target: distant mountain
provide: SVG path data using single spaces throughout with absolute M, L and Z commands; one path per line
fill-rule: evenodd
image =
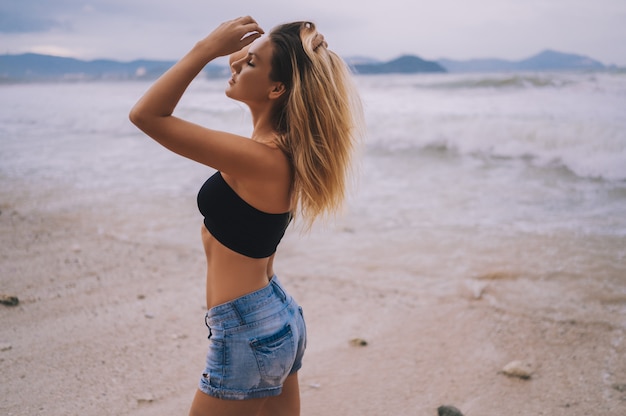
M 436 62 L 424 60 L 416 56 L 410 55 L 404 55 L 390 61 L 386 62 L 357 63 L 352 65 L 353 70 L 358 74 L 372 74 L 409 73 L 440 73 L 447 72 L 446 69 Z
M 174 61 L 161 61 L 139 60 L 128 62 L 122 62 L 111 60 L 101 60 L 87 61 L 69 58 L 28 53 L 19 55 L 0 55 L 0 82 L 37 81 L 111 80 L 153 79 L 159 76 L 175 63 Z M 406 55 L 387 62 L 382 62 L 372 58 L 359 56 L 346 59 L 351 68 L 360 74 L 405 73 L 428 72 L 447 72 L 444 68 L 436 62 L 426 61 L 416 56 Z M 211 77 L 229 76 L 228 67 L 217 64 L 209 64 L 204 70 L 205 75 Z
M 585 56 L 565 53 L 550 50 L 546 50 L 527 59 L 516 61 L 510 61 L 498 59 L 475 59 L 462 61 L 446 59 L 439 60 L 438 63 L 451 72 L 491 72 L 514 71 L 545 71 L 568 70 L 603 70 L 608 68 L 600 62 Z
M 377 64 L 381 63 L 381 61 L 377 59 L 371 57 L 363 56 L 351 56 L 349 57 L 343 57 L 343 59 L 348 65 L 352 67 L 355 65 L 373 64 Z
M 19 55 L 0 55 L 0 82 L 25 81 L 74 80 L 93 80 L 112 79 L 116 80 L 131 79 L 152 79 L 159 76 L 175 63 L 174 61 L 162 61 L 140 60 L 129 62 L 122 62 L 111 60 L 100 60 L 86 61 L 70 58 L 28 53 Z M 223 74 L 226 68 L 221 66 L 213 65 L 208 65 L 204 71 L 208 76 L 217 76 Z
M 515 71 L 515 64 L 514 62 L 498 59 L 474 59 L 461 61 L 448 59 L 441 59 L 436 61 L 450 72 L 492 72 Z
M 27 53 L 19 55 L 0 55 L 0 82 L 76 80 L 116 80 L 153 79 L 159 76 L 175 63 L 174 61 L 138 60 L 130 62 L 123 62 L 111 60 L 101 60 L 85 61 L 77 59 Z M 424 73 L 467 72 L 545 71 L 554 70 L 608 70 L 616 68 L 605 66 L 600 62 L 584 56 L 547 50 L 529 58 L 519 61 L 510 61 L 499 59 L 475 59 L 462 61 L 458 60 L 442 59 L 436 62 L 424 60 L 414 55 L 405 55 L 389 61 L 382 62 L 375 59 L 361 56 L 346 58 L 346 61 L 357 74 Z M 223 65 L 211 63 L 205 67 L 203 73 L 209 77 L 225 77 L 229 75 L 229 69 Z
M 597 70 L 606 69 L 605 65 L 600 62 L 585 56 L 580 55 L 563 53 L 550 50 L 546 50 L 538 54 L 517 63 L 520 69 L 545 70 L 563 70 L 574 69 Z

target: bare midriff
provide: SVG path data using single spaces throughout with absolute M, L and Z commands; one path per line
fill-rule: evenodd
M 206 304 L 209 309 L 265 287 L 273 275 L 273 255 L 267 258 L 257 259 L 248 257 L 233 251 L 223 245 L 202 225 L 201 235 L 207 262 L 206 289 Z

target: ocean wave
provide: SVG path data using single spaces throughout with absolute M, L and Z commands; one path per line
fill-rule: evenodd
M 510 74 L 512 75 L 483 76 L 476 78 L 452 79 L 448 81 L 423 84 L 414 84 L 414 88 L 449 89 L 482 89 L 487 88 L 491 89 L 514 88 L 560 88 L 568 86 L 576 82 L 570 79 L 566 79 L 549 74 L 540 74 L 542 75 L 532 74 L 525 75 L 517 74 Z
M 441 139 L 430 142 L 416 144 L 404 141 L 397 141 L 392 144 L 370 143 L 367 148 L 369 152 L 376 154 L 406 155 L 413 153 L 424 155 L 432 155 L 436 157 L 449 156 L 474 158 L 482 160 L 507 161 L 522 161 L 531 166 L 545 168 L 562 168 L 579 178 L 609 181 L 614 182 L 626 182 L 626 150 L 616 151 L 589 152 L 589 149 L 577 149 L 546 151 L 541 152 L 537 149 L 519 147 L 515 149 L 505 146 L 471 146 Z M 452 159 L 451 163 L 455 163 Z
M 618 89 L 624 92 L 625 73 L 615 71 L 611 72 L 514 72 L 492 73 L 462 73 L 391 75 L 383 77 L 358 78 L 359 84 L 366 89 L 375 88 L 381 88 L 387 91 L 411 89 L 415 91 L 432 90 L 450 91 L 461 90 L 478 90 L 482 89 L 493 90 L 542 89 L 588 88 L 593 89 L 603 88 Z
M 533 166 L 544 167 L 563 167 L 578 177 L 611 181 L 626 181 L 626 131 L 615 125 L 599 123 L 595 125 L 571 121 L 532 123 L 522 120 L 475 120 L 474 121 L 449 119 L 441 122 L 434 122 L 428 125 L 413 119 L 413 128 L 407 125 L 376 129 L 368 136 L 367 145 L 369 151 L 377 153 L 383 152 L 396 154 L 410 152 L 416 152 L 486 159 L 499 159 L 522 160 Z
M 579 177 L 616 181 L 626 181 L 626 107 L 626 76 L 592 73 L 588 74 L 550 73 L 537 75 L 520 74 L 433 76 L 422 79 L 393 77 L 382 80 L 383 85 L 370 84 L 363 88 L 368 132 L 368 145 L 372 151 L 436 151 L 470 157 L 524 160 L 535 166 L 562 166 Z M 419 91 L 413 88 L 416 84 L 423 86 Z

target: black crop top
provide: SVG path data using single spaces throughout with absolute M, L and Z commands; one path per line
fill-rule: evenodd
M 252 258 L 265 258 L 273 254 L 282 238 L 291 219 L 291 212 L 276 214 L 263 212 L 251 206 L 238 195 L 226 182 L 218 171 L 205 182 L 198 193 L 197 200 L 198 207 L 204 218 L 204 223 L 208 231 L 223 245 L 236 252 Z

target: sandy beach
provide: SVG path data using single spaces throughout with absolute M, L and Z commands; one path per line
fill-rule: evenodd
M 467 416 L 513 415 L 626 415 L 626 267 L 624 260 L 625 239 L 618 237 L 589 238 L 579 234 L 559 243 L 544 235 L 513 235 L 506 244 L 517 248 L 498 257 L 482 255 L 503 246 L 502 235 L 495 241 L 454 230 L 441 230 L 409 245 L 373 237 L 348 215 L 304 237 L 291 231 L 279 249 L 276 268 L 284 284 L 303 306 L 309 333 L 309 345 L 300 377 L 303 416 L 436 415 L 439 405 L 454 405 Z M 49 188 L 44 192 L 30 184 L 5 181 L 0 189 L 0 293 L 20 298 L 17 306 L 0 305 L 0 365 L 2 377 L 0 407 L 1 415 L 186 415 L 202 366 L 206 347 L 203 298 L 204 259 L 199 240 L 199 222 L 192 198 L 185 204 L 156 204 L 141 200 L 134 209 L 119 199 L 94 202 L 94 195 Z M 156 214 L 182 219 L 176 240 L 148 228 L 149 217 Z M 555 264 L 552 272 L 533 270 L 534 258 L 553 256 Z M 505 375 L 502 368 L 518 360 L 530 378 Z M 454 263 L 460 250 L 473 262 Z M 133 211 L 151 210 L 144 217 L 132 215 Z M 136 231 L 129 233 L 128 223 L 136 223 Z M 355 345 L 354 338 L 363 339 L 367 345 Z

